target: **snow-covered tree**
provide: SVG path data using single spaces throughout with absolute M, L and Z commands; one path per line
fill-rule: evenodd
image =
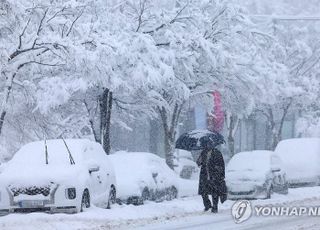
M 40 1 L 36 2 L 28 1 L 20 2 L 8 0 L 4 0 L 0 2 L 0 51 L 1 81 L 4 82 L 1 94 L 2 98 L 2 102 L 0 106 L 0 133 L 1 133 L 8 109 L 8 104 L 16 82 L 21 82 L 29 84 L 36 84 L 39 76 L 42 69 L 49 69 L 65 64 L 68 51 L 65 43 L 73 29 L 74 24 L 81 15 L 82 11 L 80 6 L 72 5 L 68 1 L 63 4 L 58 2 Z

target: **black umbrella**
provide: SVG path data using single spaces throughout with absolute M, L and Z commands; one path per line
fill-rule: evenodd
M 205 146 L 209 146 L 210 148 L 214 148 L 221 144 L 225 143 L 224 137 L 220 134 L 218 132 L 214 132 L 207 130 L 194 130 L 180 136 L 176 142 L 176 147 L 177 149 L 181 149 L 189 151 L 196 150 L 201 150 L 205 148 Z

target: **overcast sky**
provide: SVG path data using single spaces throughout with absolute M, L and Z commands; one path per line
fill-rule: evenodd
M 233 0 L 247 7 L 251 14 L 276 14 L 297 15 L 295 14 L 304 15 L 320 15 L 320 0 Z

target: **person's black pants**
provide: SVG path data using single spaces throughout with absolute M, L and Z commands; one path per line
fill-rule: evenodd
M 218 211 L 218 204 L 219 198 L 217 194 L 202 194 L 203 203 L 205 208 L 208 209 L 212 208 L 213 213 Z M 212 201 L 211 203 L 209 196 L 211 195 L 212 199 Z

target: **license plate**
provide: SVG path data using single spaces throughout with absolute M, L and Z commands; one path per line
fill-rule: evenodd
M 44 204 L 43 201 L 39 200 L 28 200 L 26 201 L 20 201 L 19 204 L 20 208 L 36 208 L 43 207 Z

